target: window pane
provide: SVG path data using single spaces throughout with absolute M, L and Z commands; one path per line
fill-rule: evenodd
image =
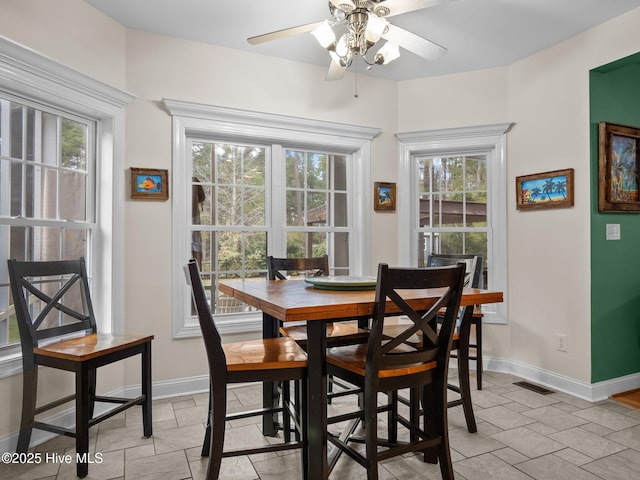
M 328 254 L 327 242 L 328 238 L 328 233 L 322 232 L 287 232 L 287 257 L 290 258 L 315 257 L 323 256 Z
M 334 196 L 334 222 L 335 226 L 340 227 L 348 227 L 347 202 L 347 194 L 337 193 Z
M 88 240 L 88 231 L 79 229 L 66 229 L 64 232 L 64 240 L 63 259 L 75 259 L 81 257 L 86 257 L 88 252 L 87 250 Z
M 10 167 L 11 171 L 10 176 L 11 213 L 10 211 L 10 216 L 23 216 L 22 205 L 22 191 L 23 193 L 22 180 L 23 176 L 22 163 L 13 161 Z
M 242 203 L 243 215 L 243 224 L 247 226 L 260 226 L 266 224 L 265 213 L 265 196 L 264 189 L 260 188 L 246 188 L 243 192 L 243 199 Z
M 487 222 L 487 171 L 486 158 L 482 155 L 465 157 L 451 157 L 417 158 L 417 186 L 419 206 L 418 224 L 422 229 L 418 234 L 418 265 L 424 266 L 429 253 L 448 253 L 452 254 L 469 253 L 483 254 L 486 258 L 488 236 L 486 232 Z
M 327 154 L 311 153 L 307 153 L 307 184 L 309 189 L 327 189 Z
M 67 114 L 48 112 L 0 98 L 0 163 L 0 259 L 12 258 L 25 261 L 58 260 L 85 257 L 90 261 L 89 243 L 93 214 L 86 206 L 94 204 L 88 197 L 93 194 L 92 182 L 88 176 L 88 166 L 94 155 L 87 150 L 93 130 L 91 123 L 69 118 Z M 0 278 L 0 349 L 12 341 L 12 331 L 15 327 L 7 312 L 11 311 L 7 288 L 8 278 Z M 72 228 L 65 228 L 51 223 L 68 221 Z M 58 314 L 52 314 L 51 319 L 58 319 Z
M 328 224 L 327 211 L 328 211 L 327 198 L 328 197 L 326 193 L 312 192 L 307 195 L 307 206 L 306 225 L 322 226 Z
M 334 189 L 339 190 L 346 191 L 347 187 L 347 164 L 345 156 L 332 156 L 333 163 L 334 179 Z
M 83 221 L 87 220 L 86 209 L 86 205 L 81 202 L 77 202 L 77 198 L 86 198 L 86 183 L 87 177 L 84 172 L 70 171 L 61 170 L 60 191 L 60 219 L 66 220 Z
M 14 310 L 11 306 L 12 302 L 10 299 L 10 288 L 7 286 L 0 286 L 0 346 L 14 345 L 19 343 L 20 341 L 19 333 Z
M 306 176 L 305 161 L 305 157 L 304 152 L 292 151 L 288 150 L 286 153 L 286 184 L 288 188 L 293 188 L 300 189 L 306 187 L 305 174 Z
M 78 122 L 63 118 L 61 122 L 61 166 L 67 168 L 86 171 L 87 167 L 86 163 L 87 143 L 87 126 Z
M 333 230 L 337 227 L 349 228 L 347 180 L 347 156 L 337 155 L 321 152 L 286 150 L 286 209 L 287 227 L 312 227 L 321 231 L 287 231 L 287 257 L 304 257 L 329 255 L 333 273 L 340 269 L 341 274 L 348 274 L 348 232 L 340 232 L 340 236 Z
M 304 192 L 299 190 L 289 190 L 286 194 L 286 210 L 287 226 L 303 226 L 305 218 L 304 199 Z
M 20 104 L 11 103 L 10 106 L 9 140 L 9 156 L 15 159 L 22 159 L 23 145 L 23 108 Z
M 193 142 L 192 147 L 193 175 L 194 179 L 192 180 L 208 183 L 213 182 L 213 151 L 214 153 L 213 145 L 209 143 Z

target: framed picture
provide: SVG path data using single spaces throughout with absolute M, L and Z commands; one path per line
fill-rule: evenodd
M 602 122 L 599 125 L 599 157 L 598 180 L 598 210 L 604 212 L 610 211 L 617 212 L 640 212 L 639 186 L 638 169 L 640 141 L 640 128 Z
M 131 167 L 131 199 L 168 200 L 168 171 L 159 169 L 148 169 Z
M 517 208 L 520 210 L 529 210 L 572 207 L 574 204 L 574 169 L 564 169 L 516 177 L 516 188 Z
M 374 187 L 374 210 L 378 211 L 380 210 L 395 211 L 396 207 L 396 183 L 375 182 Z

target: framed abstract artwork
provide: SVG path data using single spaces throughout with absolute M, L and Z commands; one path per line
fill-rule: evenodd
M 599 127 L 598 199 L 598 209 L 602 212 L 640 212 L 639 184 L 638 169 L 640 141 L 640 128 L 604 122 L 600 122 Z

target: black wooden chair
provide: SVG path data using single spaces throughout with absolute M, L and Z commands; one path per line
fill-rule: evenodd
M 208 358 L 210 381 L 210 397 L 209 412 L 202 452 L 202 456 L 209 456 L 206 480 L 214 480 L 218 478 L 223 457 L 272 452 L 298 448 L 302 449 L 302 478 L 307 478 L 306 401 L 307 356 L 303 349 L 291 338 L 285 337 L 222 344 L 221 338 L 215 325 L 197 264 L 192 258 L 187 265 L 189 283 L 190 283 Z M 230 414 L 226 414 L 227 392 L 227 385 L 231 383 L 260 382 L 264 381 L 282 382 L 286 385 L 291 381 L 301 382 L 300 397 L 302 405 L 298 408 L 291 404 L 288 385 L 284 390 L 282 405 L 275 408 L 264 408 Z M 225 422 L 236 419 L 276 413 L 282 414 L 284 441 L 260 447 L 224 451 Z M 291 424 L 293 420 L 296 439 L 291 439 Z
M 367 469 L 367 480 L 378 480 L 378 462 L 396 456 L 412 452 L 422 452 L 425 461 L 439 462 L 443 479 L 454 479 L 449 447 L 447 417 L 447 373 L 453 337 L 463 285 L 464 265 L 434 268 L 391 268 L 384 264 L 379 264 L 375 310 L 368 344 L 329 348 L 327 355 L 327 372 L 365 389 L 363 410 L 330 418 L 328 424 L 339 423 L 356 417 L 363 421 L 364 437 L 350 433 L 346 438 L 329 435 L 329 441 Z M 422 401 L 422 425 L 417 418 L 405 418 L 398 412 L 397 391 L 408 388 Z M 442 288 L 442 295 L 424 312 L 425 304 L 404 300 L 401 290 Z M 384 334 L 384 326 L 387 315 L 405 314 L 411 321 L 394 338 Z M 384 412 L 388 413 L 388 439 L 378 438 L 377 414 Z M 405 427 L 410 433 L 408 443 L 398 440 L 397 425 Z M 420 331 L 423 341 L 418 346 L 410 346 L 405 341 Z M 386 405 L 378 405 L 378 392 L 387 392 L 390 400 Z M 352 442 L 365 443 L 364 454 L 352 446 Z M 442 315 L 442 323 L 438 329 L 437 315 Z
M 115 335 L 98 333 L 92 305 L 84 259 L 38 262 L 7 261 L 12 294 L 21 340 L 23 368 L 23 397 L 21 423 L 16 452 L 26 452 L 29 447 L 31 433 L 34 428 L 76 438 L 76 451 L 80 459 L 77 463 L 77 476 L 84 477 L 88 474 L 89 428 L 98 423 L 132 406 L 141 405 L 143 414 L 143 432 L 145 437 L 152 436 L 151 357 L 152 335 Z M 99 367 L 140 354 L 142 366 L 141 395 L 135 398 L 108 397 L 96 395 L 96 371 Z M 38 366 L 45 366 L 75 373 L 75 393 L 37 407 Z M 75 401 L 76 426 L 74 430 L 36 420 L 34 416 L 71 401 Z M 95 401 L 119 405 L 93 418 Z
M 267 256 L 268 280 L 287 280 L 289 272 L 302 273 L 312 276 L 329 276 L 329 268 L 328 255 L 320 257 L 296 258 L 279 258 L 271 256 Z M 345 322 L 331 322 L 326 325 L 327 347 L 353 344 L 366 342 L 369 335 L 369 329 L 360 328 L 357 321 L 349 321 Z M 328 380 L 328 402 L 331 403 L 333 398 L 361 393 L 359 389 L 355 389 L 350 385 L 337 381 L 330 376 Z M 308 339 L 306 325 L 294 325 L 290 326 L 282 325 L 279 330 L 281 335 L 293 338 L 305 351 Z M 339 389 L 334 388 L 337 385 Z
M 312 276 L 324 276 L 329 275 L 329 269 L 328 256 L 321 257 L 299 258 L 278 258 L 271 256 L 267 257 L 268 280 L 286 280 L 287 276 L 282 273 L 299 272 L 306 272 Z M 356 321 L 336 322 L 327 324 L 327 346 L 335 346 L 366 342 L 369 334 L 368 329 L 359 328 Z M 305 325 L 285 326 L 280 327 L 280 335 L 291 337 L 304 348 L 308 339 Z
M 483 256 L 479 254 L 430 254 L 427 259 L 427 266 L 433 266 L 448 265 L 454 262 L 463 261 L 467 264 L 467 273 L 465 279 L 465 286 L 477 288 L 484 288 L 483 275 Z M 468 351 L 468 360 L 476 360 L 476 382 L 478 390 L 482 390 L 482 377 L 483 369 L 482 346 L 482 321 L 483 315 L 479 306 L 476 306 L 472 312 L 470 326 L 474 327 L 475 333 L 475 343 L 469 343 L 468 348 L 475 350 L 475 355 L 471 355 Z M 452 358 L 456 358 L 457 354 L 452 354 Z
M 469 362 L 470 332 L 473 319 L 477 314 L 478 308 L 473 306 L 460 308 L 456 329 L 454 329 L 451 357 L 458 359 L 458 385 L 448 383 L 448 389 L 459 394 L 460 398 L 448 402 L 449 408 L 462 405 L 468 432 L 473 433 L 478 432 L 471 398 Z M 464 287 L 477 287 L 482 272 L 482 256 L 461 254 L 455 255 L 433 255 L 428 256 L 428 267 L 447 266 L 463 262 L 466 269 Z M 422 338 L 420 332 L 418 332 L 405 341 L 412 346 L 420 345 Z M 404 327 L 401 323 L 400 325 L 389 325 L 385 327 L 385 334 L 391 336 Z M 399 401 L 416 410 L 417 415 L 418 403 L 403 396 L 399 396 Z

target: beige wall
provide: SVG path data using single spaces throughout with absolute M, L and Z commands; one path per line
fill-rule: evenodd
M 359 98 L 353 98 L 353 76 L 331 83 L 325 82 L 322 68 L 125 29 L 80 0 L 2 0 L 0 27 L 1 34 L 109 84 L 135 94 L 139 98 L 127 107 L 126 166 L 171 168 L 171 119 L 158 102 L 166 98 L 382 128 L 382 134 L 374 140 L 372 151 L 372 181 L 396 181 L 398 161 L 394 132 L 516 122 L 508 138 L 509 325 L 486 328 L 485 353 L 489 357 L 510 359 L 585 382 L 589 382 L 589 206 L 588 69 L 640 50 L 640 9 L 509 67 L 397 83 L 359 76 Z M 171 203 L 125 202 L 126 279 L 126 329 L 154 332 L 154 382 L 205 374 L 205 355 L 199 339 L 175 340 L 171 339 Z M 570 166 L 576 170 L 576 205 L 574 209 L 525 213 L 515 212 L 514 176 Z M 380 261 L 396 262 L 396 214 L 372 213 L 372 268 Z M 0 379 L 0 437 L 17 431 L 21 393 L 20 376 Z M 109 373 L 107 384 L 114 385 L 124 376 L 125 384 L 139 382 L 136 367 Z M 569 354 L 554 351 L 555 332 L 569 334 Z
M 360 76 L 358 81 L 359 99 L 353 96 L 353 76 L 349 73 L 342 82 L 324 82 L 325 69 L 212 46 L 125 29 L 80 0 L 63 0 L 52 2 L 45 0 L 3 0 L 0 22 L 0 34 L 113 86 L 129 91 L 138 97 L 127 109 L 125 171 L 129 166 L 171 169 L 171 118 L 159 103 L 165 98 L 381 128 L 382 132 L 373 142 L 371 174 L 373 180 L 396 181 L 396 150 L 395 137 L 397 109 L 396 82 Z M 156 335 L 153 347 L 153 381 L 158 382 L 206 374 L 206 360 L 201 339 L 172 340 L 171 332 L 171 202 L 134 202 L 127 200 L 125 204 L 125 328 L 132 332 L 152 332 Z M 0 403 L 10 406 L 0 414 L 0 438 L 18 429 L 21 397 L 20 375 L 0 380 Z M 106 389 L 127 385 L 139 383 L 139 369 L 134 361 L 128 361 L 126 367 L 99 377 L 99 385 Z M 395 262 L 395 235 L 373 235 L 371 266 L 381 260 Z M 392 232 L 396 230 L 395 215 L 373 215 L 372 231 Z M 48 382 L 51 371 L 41 376 Z
M 399 130 L 410 131 L 509 122 L 515 123 L 508 135 L 508 278 L 509 324 L 504 326 L 491 325 L 485 328 L 484 353 L 487 358 L 504 359 L 590 384 L 591 367 L 590 344 L 590 236 L 589 221 L 590 205 L 589 70 L 598 66 L 640 51 L 640 8 L 508 67 L 399 83 Z M 565 168 L 575 168 L 575 208 L 552 211 L 518 212 L 515 207 L 515 176 Z M 556 333 L 568 334 L 568 353 L 557 352 Z
M 127 36 L 127 89 L 139 97 L 127 108 L 127 166 L 171 168 L 171 117 L 158 103 L 164 98 L 346 123 L 382 128 L 383 132 L 372 144 L 372 176 L 377 179 L 395 180 L 395 143 L 393 135 L 397 108 L 395 82 L 376 79 L 359 79 L 359 98 L 354 98 L 350 79 L 340 82 L 329 83 L 324 81 L 325 69 L 248 53 L 131 30 Z M 167 380 L 207 373 L 201 338 L 173 340 L 171 334 L 171 202 L 156 204 L 128 201 L 126 205 L 126 223 L 125 228 L 128 295 L 125 312 L 143 329 L 156 331 L 154 350 L 163 354 L 154 356 L 154 380 Z M 395 230 L 395 215 L 375 217 L 373 229 Z M 374 237 L 374 251 L 385 248 L 393 252 L 386 239 Z M 148 265 L 153 265 L 153 276 L 149 276 Z M 133 294 L 131 286 L 140 285 Z M 380 102 L 370 100 L 382 97 Z

